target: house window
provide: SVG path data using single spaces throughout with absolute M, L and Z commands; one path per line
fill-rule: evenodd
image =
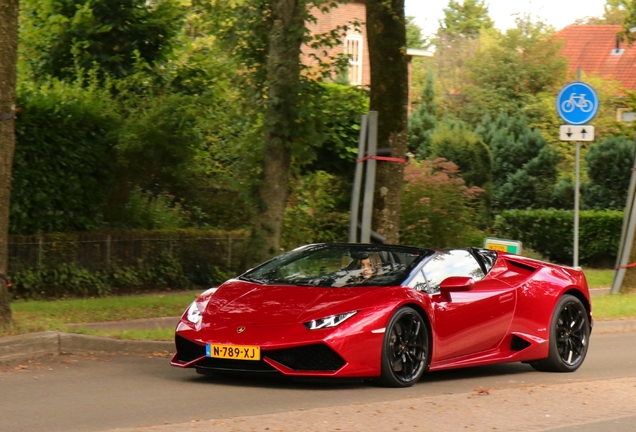
M 618 108 L 617 111 L 617 120 L 618 122 L 630 124 L 635 122 L 636 120 L 636 112 L 632 112 L 625 108 Z
M 361 34 L 357 33 L 353 33 L 346 36 L 345 41 L 345 54 L 349 56 L 349 73 L 348 78 L 351 85 L 362 85 L 362 71 L 363 49 L 363 39 Z

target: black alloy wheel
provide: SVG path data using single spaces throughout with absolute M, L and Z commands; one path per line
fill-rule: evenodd
M 584 361 L 589 345 L 590 327 L 587 311 L 579 299 L 571 295 L 564 295 L 557 303 L 553 314 L 550 331 L 549 354 L 548 358 L 530 363 L 534 368 L 541 371 L 560 372 L 572 372 L 578 369 Z
M 410 307 L 403 307 L 392 316 L 386 328 L 385 332 L 382 355 L 381 374 L 380 380 L 382 384 L 392 387 L 410 387 L 418 381 L 428 366 L 430 349 L 428 325 L 419 312 Z

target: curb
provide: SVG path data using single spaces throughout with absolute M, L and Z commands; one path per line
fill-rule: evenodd
M 147 341 L 125 340 L 60 332 L 48 331 L 0 338 L 0 362 L 26 359 L 51 354 L 55 355 L 88 352 L 112 352 L 146 354 L 159 352 L 166 353 L 174 353 L 175 346 L 173 341 Z
M 88 352 L 110 352 L 148 354 L 159 352 L 166 353 L 175 353 L 175 346 L 173 341 L 153 341 L 123 340 L 103 337 L 52 331 L 48 331 L 0 338 L 0 362 L 25 359 L 51 354 L 55 355 Z M 164 326 L 173 327 L 175 320 L 174 316 L 160 319 L 135 320 L 131 322 L 121 322 L 77 325 L 77 327 L 120 329 L 130 328 L 132 324 L 137 324 L 138 327 L 153 328 Z M 595 321 L 592 334 L 598 334 L 624 332 L 636 332 L 636 319 L 625 319 L 621 320 L 611 320 Z

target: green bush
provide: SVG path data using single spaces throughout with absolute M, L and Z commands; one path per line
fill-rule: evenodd
M 31 299 L 46 298 L 80 297 L 101 296 L 111 293 L 111 289 L 101 272 L 95 272 L 79 267 L 72 263 L 52 266 L 46 266 L 25 270 L 12 276 L 13 287 L 11 293 L 14 298 L 27 298 Z
M 103 219 L 101 213 L 113 180 L 112 163 L 116 139 L 112 133 L 118 126 L 120 120 L 114 109 L 114 103 L 106 91 L 90 86 L 83 88 L 80 82 L 70 84 L 56 81 L 43 85 L 24 83 L 18 88 L 18 103 L 21 107 L 16 127 L 16 148 L 14 161 L 10 215 L 10 232 L 17 234 L 30 234 L 38 232 L 59 232 L 98 229 Z
M 293 190 L 289 197 L 285 212 L 283 237 L 281 241 L 282 248 L 288 250 L 304 244 L 318 242 L 342 242 L 347 240 L 348 234 L 349 214 L 348 210 L 342 211 L 343 204 L 342 197 L 349 196 L 343 181 L 335 175 L 322 171 L 317 171 L 292 181 Z M 344 201 L 345 206 L 349 203 Z
M 571 264 L 573 259 L 573 235 L 574 211 L 548 209 L 550 210 L 511 210 L 502 212 L 496 219 L 495 230 L 498 236 L 522 241 L 525 247 L 529 247 L 550 260 L 562 264 Z M 592 210 L 580 212 L 579 225 L 579 263 L 596 267 L 612 266 L 615 262 L 620 241 L 623 218 L 623 211 L 609 211 Z
M 88 297 L 151 289 L 181 289 L 195 286 L 208 288 L 224 281 L 242 271 L 238 266 L 244 232 L 235 232 L 189 229 L 159 231 L 114 231 L 98 233 L 60 233 L 37 236 L 10 236 L 9 273 L 14 284 L 12 294 L 14 298 L 45 298 Z
M 401 243 L 415 246 L 442 247 L 465 246 L 469 245 L 478 246 L 484 243 L 477 228 L 477 213 L 476 204 L 483 190 L 477 187 L 467 188 L 464 181 L 460 176 L 457 165 L 443 159 L 419 162 L 411 161 L 405 170 L 405 183 L 403 187 L 401 210 Z

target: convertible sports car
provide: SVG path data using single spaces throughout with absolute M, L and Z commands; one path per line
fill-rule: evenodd
M 283 254 L 199 296 L 185 312 L 176 329 L 175 339 L 177 352 L 170 364 L 183 368 L 194 368 L 202 374 L 224 371 L 280 374 L 295 377 L 376 378 L 386 386 L 403 387 L 414 385 L 426 371 L 509 362 L 526 362 L 539 371 L 572 372 L 580 367 L 587 353 L 592 323 L 591 304 L 586 279 L 581 271 L 510 254 L 477 248 L 437 250 L 398 246 L 354 244 L 312 244 Z

